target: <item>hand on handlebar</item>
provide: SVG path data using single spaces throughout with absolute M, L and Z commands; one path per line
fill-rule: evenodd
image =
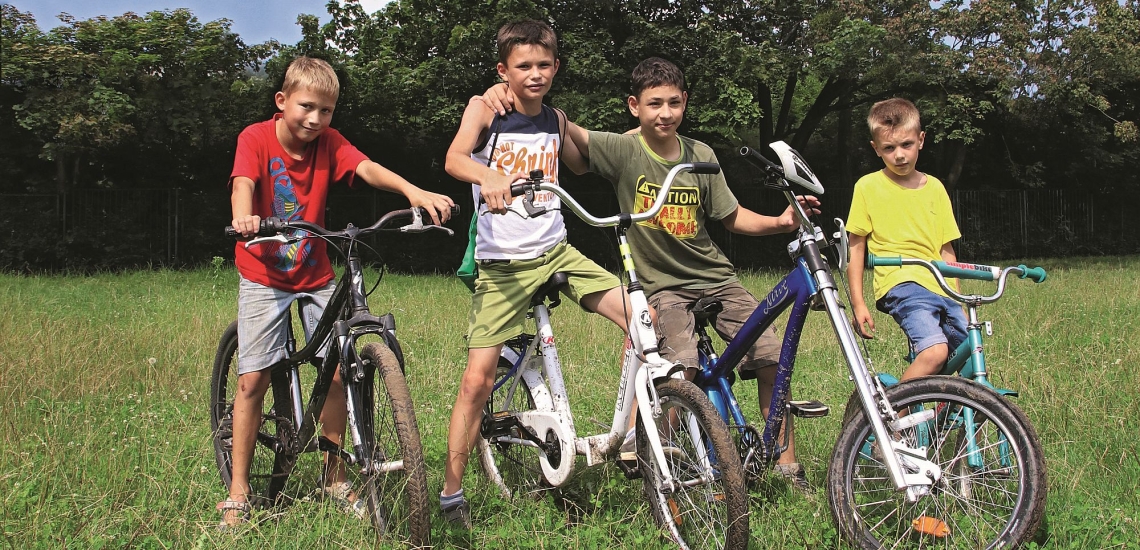
M 421 207 L 428 213 L 433 225 L 442 225 L 448 221 L 451 216 L 452 209 L 454 206 L 454 201 L 448 196 L 419 189 L 409 191 L 407 197 L 410 203 L 411 207 Z
M 864 339 L 873 339 L 875 329 L 873 319 L 869 310 L 864 304 L 854 304 L 854 318 L 852 323 L 856 333 Z
M 231 222 L 231 226 L 244 238 L 248 238 L 256 235 L 259 231 L 261 218 L 256 215 L 244 215 L 246 216 L 235 217 Z
M 783 232 L 792 232 L 800 226 L 800 222 L 793 207 L 790 204 L 781 215 L 777 219 L 778 225 Z M 795 197 L 808 216 L 820 214 L 819 206 L 821 204 L 818 198 L 812 195 L 799 195 Z
M 514 198 L 511 193 L 511 185 L 524 182 L 528 179 L 527 173 L 520 173 L 505 175 L 496 173 L 481 185 L 480 194 L 489 211 L 495 214 L 506 214 L 508 205 L 513 202 Z

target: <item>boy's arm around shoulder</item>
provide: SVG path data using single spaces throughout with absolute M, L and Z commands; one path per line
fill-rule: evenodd
M 453 200 L 448 196 L 423 190 L 390 170 L 371 160 L 364 160 L 356 167 L 356 175 L 373 187 L 405 195 L 412 207 L 423 207 L 429 214 L 433 224 L 440 225 L 447 222 L 451 214 L 451 209 L 454 204 Z
M 565 122 L 566 126 L 566 141 L 563 145 L 561 160 L 574 173 L 580 175 L 589 171 L 589 133 L 585 130 L 567 119 Z

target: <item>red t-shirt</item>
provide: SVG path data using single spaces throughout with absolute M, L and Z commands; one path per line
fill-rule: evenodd
M 239 176 L 249 177 L 255 184 L 253 213 L 263 218 L 273 216 L 286 220 L 304 220 L 323 226 L 327 195 L 330 183 L 343 181 L 351 185 L 357 166 L 368 158 L 352 145 L 336 130 L 328 128 L 306 148 L 303 159 L 297 160 L 287 154 L 276 137 L 275 124 L 282 114 L 277 114 L 270 120 L 250 125 L 239 135 L 233 170 L 229 180 Z M 313 238 L 286 245 L 279 243 L 262 243 L 246 249 L 245 242 L 238 242 L 235 248 L 235 262 L 241 275 L 250 281 L 281 290 L 293 292 L 309 291 L 326 285 L 334 276 L 323 239 Z

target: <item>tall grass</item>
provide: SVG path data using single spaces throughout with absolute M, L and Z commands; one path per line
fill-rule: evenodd
M 250 531 L 237 536 L 217 534 L 214 504 L 225 496 L 215 468 L 206 404 L 211 366 L 219 335 L 236 313 L 236 274 L 228 268 L 190 272 L 159 271 L 85 277 L 0 277 L 0 532 L 10 548 L 187 547 L 363 547 L 375 542 L 371 529 L 308 497 L 318 469 L 313 459 L 298 466 L 295 504 L 261 515 Z M 1140 457 L 1140 396 L 1140 257 L 1045 261 L 1050 276 L 1043 286 L 1014 280 L 1003 300 L 980 311 L 984 319 L 993 320 L 995 333 L 986 344 L 994 384 L 1022 392 L 1015 401 L 1035 424 L 1046 454 L 1049 479 L 1047 528 L 1036 541 L 1047 548 L 1140 548 Z M 653 525 L 638 486 L 609 466 L 584 471 L 571 482 L 567 502 L 501 501 L 472 465 L 466 478 L 477 526 L 469 535 L 448 530 L 433 516 L 433 539 L 441 547 L 541 548 L 582 547 L 669 547 L 669 543 Z M 805 497 L 773 479 L 752 491 L 752 548 L 841 548 L 827 510 L 825 471 L 851 385 L 824 315 L 811 315 L 802 340 L 795 383 L 796 397 L 821 399 L 834 407 L 832 417 L 797 423 L 797 450 L 816 492 Z M 387 275 L 370 300 L 375 312 L 395 312 L 429 467 L 431 490 L 440 489 L 447 423 L 466 355 L 463 338 L 469 301 L 467 291 L 454 278 Z M 583 432 L 599 433 L 610 420 L 616 389 L 619 337 L 614 327 L 567 302 L 553 313 L 577 427 Z M 903 368 L 904 339 L 892 320 L 876 313 L 877 339 L 866 344 L 877 369 L 898 373 Z M 745 275 L 744 284 L 761 296 L 779 278 L 776 274 Z M 736 385 L 749 418 L 758 419 L 754 385 Z

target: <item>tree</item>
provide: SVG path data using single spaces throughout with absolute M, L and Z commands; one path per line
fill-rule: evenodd
M 99 17 L 83 22 L 61 13 L 63 25 L 45 33 L 40 32 L 31 16 L 5 4 L 4 8 L 4 85 L 18 92 L 23 101 L 13 106 L 18 123 L 32 132 L 42 144 L 41 156 L 56 163 L 55 188 L 61 193 L 80 182 L 81 166 L 91 172 L 88 182 L 105 185 L 144 184 L 151 186 L 180 186 L 202 178 L 216 153 L 232 149 L 233 136 L 260 111 L 266 88 L 253 73 L 274 48 L 269 44 L 247 47 L 230 29 L 227 19 L 202 24 L 188 10 L 156 11 L 141 17 L 131 12 L 113 18 Z M 141 165 L 133 160 L 146 157 L 150 162 Z

